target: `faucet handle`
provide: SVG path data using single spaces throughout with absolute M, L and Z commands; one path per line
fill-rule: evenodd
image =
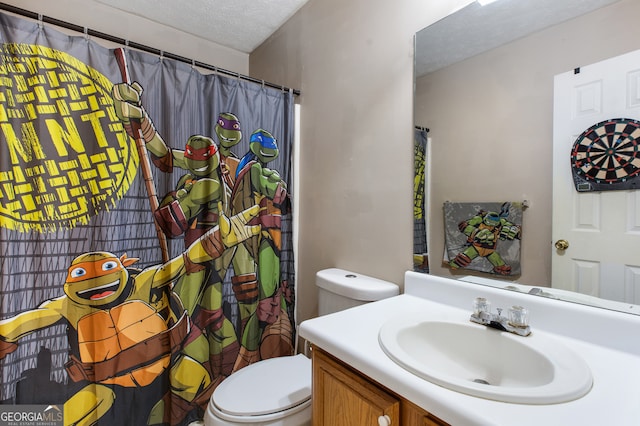
M 486 298 L 482 297 L 478 297 L 474 299 L 473 304 L 473 313 L 477 316 L 484 312 L 489 313 L 491 309 L 491 304 Z
M 515 327 L 519 327 L 523 328 L 528 326 L 529 317 L 529 313 L 527 309 L 523 307 L 518 305 L 513 305 L 509 310 L 509 323 Z
M 496 309 L 498 313 L 498 317 L 502 316 L 501 315 L 501 311 L 502 313 L 503 308 L 496 308 Z

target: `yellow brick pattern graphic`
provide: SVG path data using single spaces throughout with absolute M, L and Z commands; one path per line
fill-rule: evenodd
M 126 193 L 137 173 L 139 161 L 133 140 L 127 136 L 112 107 L 111 89 L 113 85 L 104 75 L 67 53 L 39 45 L 5 43 L 0 46 L 0 227 L 25 232 L 32 230 L 46 232 L 86 224 L 93 216 L 112 207 Z

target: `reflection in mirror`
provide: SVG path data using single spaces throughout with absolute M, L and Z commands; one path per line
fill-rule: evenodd
M 429 158 L 428 133 L 428 128 L 419 126 L 415 126 L 414 133 L 414 179 L 413 183 L 414 203 L 413 207 L 414 213 L 413 270 L 416 272 L 429 273 L 427 235 L 428 217 L 427 212 L 428 206 L 426 194 L 428 193 L 429 182 L 428 176 L 425 172 L 430 168 Z
M 427 198 L 429 273 L 489 284 L 499 283 L 512 289 L 630 312 L 640 312 L 640 268 L 627 267 L 619 280 L 606 272 L 608 267 L 596 264 L 593 271 L 579 268 L 577 274 L 589 275 L 579 288 L 569 281 L 553 282 L 552 266 L 568 252 L 555 249 L 554 242 L 562 238 L 562 232 L 553 223 L 554 77 L 602 61 L 640 49 L 640 28 L 636 22 L 640 12 L 640 3 L 636 0 L 500 0 L 482 7 L 475 2 L 419 32 L 416 36 L 415 124 L 429 128 L 429 142 L 431 165 L 426 172 L 430 183 Z M 443 206 L 445 202 L 491 202 L 528 200 L 522 219 L 521 274 L 516 276 L 478 275 L 464 269 L 454 271 L 442 263 L 445 244 Z M 633 201 L 627 216 L 640 222 L 640 190 L 624 190 L 625 194 Z M 635 106 L 627 118 L 640 119 L 640 107 Z M 583 129 L 595 123 L 592 117 L 585 117 Z M 619 254 L 601 250 L 610 259 L 616 259 Z M 570 148 L 562 159 L 570 167 Z M 606 192 L 594 193 L 590 197 L 607 197 Z M 579 131 L 572 135 L 572 141 L 578 137 Z M 594 244 L 592 252 L 600 248 Z

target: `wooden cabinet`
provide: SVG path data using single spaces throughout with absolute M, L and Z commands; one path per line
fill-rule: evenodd
M 343 426 L 347 425 L 360 426 L 447 426 L 447 424 L 419 407 L 396 395 L 330 355 L 317 348 L 312 351 L 313 367 L 313 426 Z
M 399 425 L 400 411 L 400 402 L 395 396 L 379 388 L 369 381 L 358 375 L 338 361 L 320 350 L 313 349 L 313 381 L 312 396 L 313 426 L 378 425 L 380 421 L 383 426 L 387 416 L 390 421 L 389 425 Z
M 445 422 L 421 408 L 406 400 L 401 399 L 401 421 L 400 425 L 407 426 L 449 426 Z

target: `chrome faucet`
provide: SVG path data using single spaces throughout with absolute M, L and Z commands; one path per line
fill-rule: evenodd
M 509 318 L 502 316 L 502 308 L 496 308 L 497 314 L 491 312 L 491 306 L 487 298 L 479 297 L 474 300 L 473 306 L 474 310 L 470 317 L 470 321 L 500 330 L 510 332 L 522 336 L 528 336 L 531 332 L 528 322 L 528 310 L 521 306 L 514 305 L 509 310 Z

